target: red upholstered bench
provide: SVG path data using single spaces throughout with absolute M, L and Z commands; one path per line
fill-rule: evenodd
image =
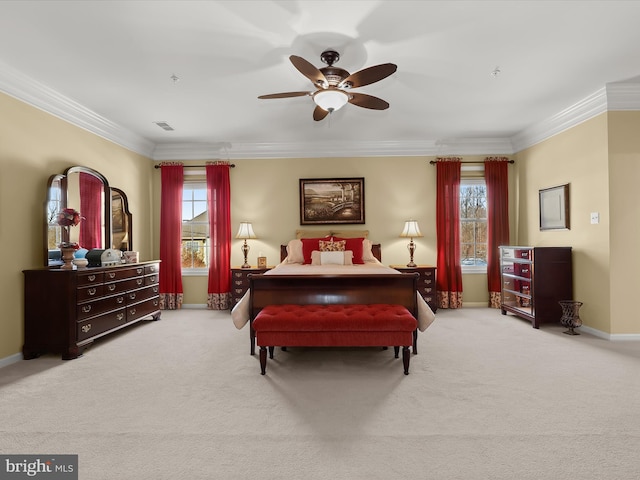
M 267 350 L 271 359 L 275 346 L 334 347 L 349 347 L 394 346 L 395 356 L 398 359 L 399 347 L 403 347 L 403 359 L 404 373 L 408 375 L 410 356 L 409 347 L 413 345 L 414 333 L 417 327 L 417 321 L 407 308 L 401 305 L 385 304 L 354 304 L 302 305 L 284 304 L 282 305 L 267 305 L 258 313 L 253 322 L 257 343 L 260 348 L 260 359 L 261 373 L 265 375 Z

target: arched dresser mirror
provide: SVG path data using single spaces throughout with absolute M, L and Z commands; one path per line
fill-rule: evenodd
M 45 204 L 45 266 L 55 265 L 58 261 L 56 256 L 61 242 L 69 242 L 78 243 L 80 247 L 88 249 L 97 248 L 105 249 L 110 247 L 112 235 L 111 224 L 111 209 L 112 205 L 111 190 L 105 177 L 98 172 L 87 167 L 75 166 L 67 169 L 64 173 L 51 176 L 48 182 L 47 194 Z M 78 226 L 68 227 L 60 226 L 57 221 L 59 212 L 66 208 L 71 208 L 80 212 L 82 220 Z
M 129 210 L 128 201 L 125 193 L 121 190 L 117 188 L 111 187 L 111 213 L 112 217 L 111 226 L 111 248 L 118 249 L 124 251 L 133 251 L 132 234 L 132 216 Z

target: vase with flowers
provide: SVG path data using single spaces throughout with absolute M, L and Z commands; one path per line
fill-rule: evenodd
M 72 263 L 76 249 L 79 249 L 79 244 L 75 242 L 71 242 L 70 232 L 70 228 L 79 224 L 83 217 L 81 216 L 79 212 L 72 208 L 66 208 L 57 213 L 57 222 L 66 233 L 63 237 L 60 247 L 62 255 L 62 259 L 64 263 L 61 267 L 61 269 L 75 269 L 75 265 Z

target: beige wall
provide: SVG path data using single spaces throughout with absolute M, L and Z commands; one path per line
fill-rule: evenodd
M 299 204 L 299 178 L 365 177 L 365 225 L 348 225 L 350 229 L 369 229 L 371 241 L 382 243 L 382 263 L 405 265 L 409 259 L 407 248 L 408 240 L 399 238 L 405 220 L 412 218 L 418 221 L 424 237 L 416 239 L 417 249 L 414 257 L 415 263 L 436 265 L 435 198 L 436 169 L 428 163 L 434 157 L 375 157 L 371 158 L 274 159 L 234 160 L 236 167 L 231 170 L 232 222 L 234 233 L 240 221 L 250 221 L 258 238 L 250 241 L 249 263 L 255 265 L 259 252 L 266 254 L 270 266 L 279 262 L 279 246 L 294 237 L 296 229 L 307 228 L 300 225 Z M 465 304 L 488 305 L 486 275 L 464 275 L 463 282 Z M 205 277 L 183 277 L 184 304 L 206 304 L 207 281 Z M 232 247 L 232 265 L 242 265 L 241 241 L 234 239 Z M 160 175 L 158 170 L 154 180 L 154 205 L 160 205 Z M 159 254 L 159 236 L 155 235 L 154 253 Z M 466 156 L 465 160 L 482 160 L 485 158 Z M 156 225 L 159 225 L 159 210 L 154 213 Z M 202 161 L 184 163 L 203 165 Z
M 4 253 L 0 273 L 0 292 L 3 311 L 0 327 L 0 360 L 21 352 L 23 340 L 23 269 L 43 267 L 43 231 L 45 191 L 49 175 L 62 172 L 73 164 L 91 167 L 104 175 L 112 186 L 120 188 L 127 193 L 133 218 L 135 249 L 140 251 L 142 259 L 151 259 L 151 231 L 151 198 L 152 162 L 145 158 L 8 96 L 0 93 L 0 191 L 0 244 Z
M 640 270 L 640 218 L 638 214 L 640 203 L 640 112 L 609 112 L 608 117 L 609 155 L 609 171 L 610 207 L 609 211 L 610 247 L 610 275 L 611 281 L 608 293 L 611 299 L 610 318 L 612 333 L 640 333 L 640 321 L 635 300 L 638 295 L 637 287 L 638 283 L 637 274 Z
M 585 303 L 579 312 L 585 326 L 609 333 L 623 333 L 611 329 L 611 298 L 608 287 L 610 283 L 610 246 L 609 229 L 611 221 L 609 203 L 608 138 L 607 114 L 602 114 L 517 154 L 518 170 L 519 208 L 518 243 L 535 246 L 571 246 L 573 251 L 574 298 Z M 570 185 L 570 230 L 539 231 L 539 190 L 567 183 Z M 590 223 L 590 212 L 599 212 L 601 222 L 596 225 Z M 636 325 L 624 333 L 640 332 L 640 325 Z

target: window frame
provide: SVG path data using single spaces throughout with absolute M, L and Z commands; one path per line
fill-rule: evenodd
M 465 176 L 461 178 L 460 187 L 461 191 L 463 186 L 478 185 L 484 185 L 486 194 L 486 182 L 484 176 L 484 168 L 481 166 L 481 176 Z M 460 249 L 460 256 L 459 260 L 461 265 L 461 270 L 463 274 L 487 274 L 487 265 L 462 265 L 462 248 Z M 460 213 L 460 232 L 462 233 L 462 216 Z M 459 240 L 460 244 L 460 247 L 462 247 L 462 235 Z M 485 221 L 488 228 L 488 217 Z M 460 195 L 459 202 L 462 200 Z M 487 210 L 488 208 L 488 199 L 487 201 Z M 471 170 L 467 168 L 466 170 Z
M 183 182 L 183 208 L 184 206 L 184 193 L 187 187 L 193 190 L 204 190 L 206 194 L 207 186 L 206 179 L 199 179 L 185 179 Z M 209 264 L 202 267 L 182 267 L 182 276 L 208 276 Z M 210 233 L 209 229 L 210 227 L 207 219 L 207 239 L 205 242 L 205 263 L 209 262 L 208 261 L 210 245 Z M 193 241 L 181 239 L 181 255 L 182 253 L 183 243 L 187 241 Z M 181 220 L 182 229 L 185 223 L 185 220 Z M 208 211 L 208 202 L 204 211 Z

